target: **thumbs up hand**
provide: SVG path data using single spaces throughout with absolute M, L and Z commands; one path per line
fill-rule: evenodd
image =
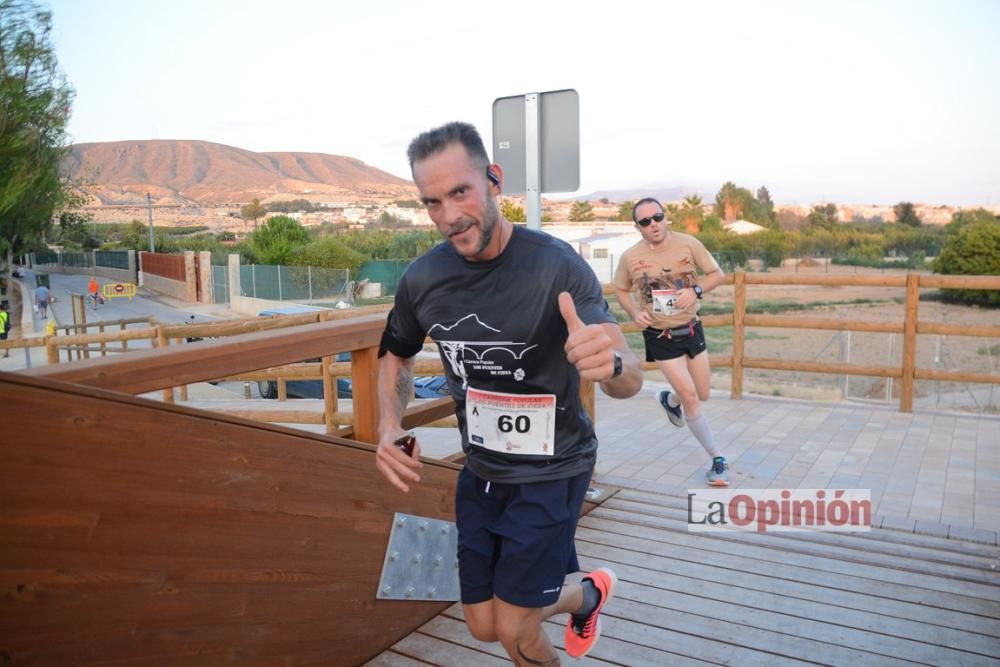
M 597 382 L 603 381 L 611 378 L 614 370 L 613 342 L 603 326 L 596 324 L 587 325 L 579 318 L 571 295 L 567 292 L 561 292 L 558 298 L 560 312 L 567 326 L 569 334 L 564 348 L 568 359 L 579 371 L 581 378 Z

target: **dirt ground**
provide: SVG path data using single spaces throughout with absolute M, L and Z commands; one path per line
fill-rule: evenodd
M 746 335 L 745 356 L 753 357 L 876 365 L 902 366 L 902 336 L 897 334 L 763 328 L 750 327 Z M 861 321 L 903 323 L 905 292 L 904 288 L 747 285 L 748 302 L 815 304 L 844 304 L 780 313 L 789 317 L 848 318 Z M 884 379 L 853 376 L 845 381 L 845 376 L 747 369 L 744 383 L 750 392 L 837 400 L 847 388 L 847 397 L 886 400 L 889 390 Z M 1000 374 L 1000 339 L 957 336 L 919 335 L 916 358 L 918 368 Z M 996 413 L 1000 410 L 1000 385 L 962 384 L 917 381 L 916 400 L 920 406 Z M 921 322 L 979 325 L 1000 325 L 1000 310 L 945 304 L 935 299 L 939 290 L 922 290 L 918 313 Z M 906 275 L 906 270 L 887 270 L 831 265 L 798 268 L 799 275 Z M 706 329 L 713 353 L 726 354 L 731 348 L 731 329 Z M 706 302 L 714 304 L 732 304 L 734 291 L 733 286 L 722 286 L 706 297 Z M 725 368 L 713 373 L 713 384 L 729 388 L 729 375 Z M 794 263 L 770 272 L 797 273 Z M 899 382 L 894 382 L 891 390 L 894 400 L 898 400 Z M 849 303 L 867 299 L 872 303 Z

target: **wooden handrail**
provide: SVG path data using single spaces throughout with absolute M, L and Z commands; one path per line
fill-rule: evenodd
M 994 325 L 967 325 L 935 323 L 924 323 L 918 322 L 917 327 L 917 334 L 928 334 L 964 336 L 981 337 L 1000 337 L 1000 326 Z
M 927 275 L 921 274 L 919 278 L 921 288 L 967 289 L 994 290 L 1000 289 L 1000 276 L 967 276 L 945 275 Z
M 81 384 L 102 387 L 133 394 L 158 390 L 181 384 L 189 384 L 291 363 L 341 352 L 377 347 L 384 327 L 384 316 L 370 315 L 351 320 L 325 322 L 243 334 L 224 339 L 204 340 L 195 345 L 184 345 L 147 351 L 142 354 L 87 360 L 68 365 L 56 365 L 27 370 L 27 374 Z
M 842 286 L 902 287 L 906 286 L 906 276 L 896 275 L 813 275 L 770 273 L 745 273 L 745 280 L 747 284 L 762 285 L 798 285 L 829 286 L 833 287 Z M 745 272 L 737 271 L 736 274 Z
M 797 360 L 786 360 L 748 357 L 743 360 L 743 367 L 748 368 L 834 374 L 846 374 L 866 376 L 899 378 L 903 375 L 900 368 L 884 366 L 867 366 L 854 364 L 821 362 L 812 362 Z
M 378 306 L 366 315 L 334 311 L 194 325 L 161 325 L 148 329 L 46 337 L 51 366 L 27 370 L 27 374 L 131 393 L 163 390 L 165 400 L 172 400 L 172 387 L 208 380 L 277 381 L 283 399 L 287 380 L 322 380 L 324 385 L 324 417 L 288 409 L 282 415 L 304 423 L 325 423 L 329 434 L 351 432 L 356 440 L 376 442 L 378 421 L 377 350 L 388 306 Z M 738 271 L 723 282 L 734 285 L 734 312 L 701 317 L 704 327 L 733 327 L 732 354 L 710 356 L 712 367 L 732 367 L 731 398 L 742 398 L 745 369 L 777 370 L 896 378 L 900 380 L 900 411 L 912 411 L 915 379 L 1000 384 L 1000 375 L 933 370 L 916 368 L 916 341 L 919 334 L 1000 337 L 1000 326 L 919 322 L 919 289 L 928 287 L 962 289 L 1000 289 L 1000 276 L 926 276 L 913 273 L 901 276 L 749 274 Z M 847 321 L 829 318 L 747 314 L 747 290 L 749 285 L 793 285 L 905 287 L 904 323 Z M 745 357 L 745 329 L 749 326 L 903 334 L 902 366 L 898 367 Z M 135 355 L 86 360 L 69 365 L 58 365 L 58 348 L 135 340 L 154 339 L 160 347 Z M 407 409 L 403 427 L 410 428 L 451 416 L 455 407 L 450 396 Z M 345 425 L 346 415 L 337 411 L 335 377 L 352 377 L 354 410 L 350 426 Z M 441 359 L 417 360 L 414 372 L 420 375 L 443 374 Z M 190 337 L 206 338 L 197 344 L 168 346 L 170 341 Z M 593 387 L 581 386 L 583 404 L 593 407 Z M 44 344 L 22 340 L 7 341 L 0 348 Z M 352 362 L 335 362 L 337 353 L 352 352 Z M 621 324 L 625 332 L 636 332 L 640 328 L 630 322 Z M 643 363 L 644 370 L 657 369 L 657 363 Z M 321 363 L 303 361 L 321 358 Z
M 744 318 L 744 326 L 775 328 L 815 329 L 845 331 L 893 333 L 903 333 L 903 325 L 892 323 L 866 322 L 825 318 L 813 318 L 767 315 L 756 315 L 746 314 Z

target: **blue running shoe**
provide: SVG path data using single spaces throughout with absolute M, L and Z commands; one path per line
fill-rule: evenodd
M 675 407 L 669 405 L 668 398 L 671 392 L 664 389 L 659 392 L 658 397 L 659 402 L 667 414 L 670 423 L 677 427 L 683 427 L 685 423 L 680 404 Z
M 728 471 L 729 467 L 724 457 L 720 456 L 714 458 L 710 469 L 706 474 L 706 479 L 709 485 L 722 487 L 729 485 Z

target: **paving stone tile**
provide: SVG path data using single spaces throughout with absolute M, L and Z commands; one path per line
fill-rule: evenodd
M 981 543 L 983 544 L 998 545 L 997 536 L 997 531 L 993 530 L 988 530 L 964 526 L 957 526 L 951 525 L 949 532 L 949 538 Z

